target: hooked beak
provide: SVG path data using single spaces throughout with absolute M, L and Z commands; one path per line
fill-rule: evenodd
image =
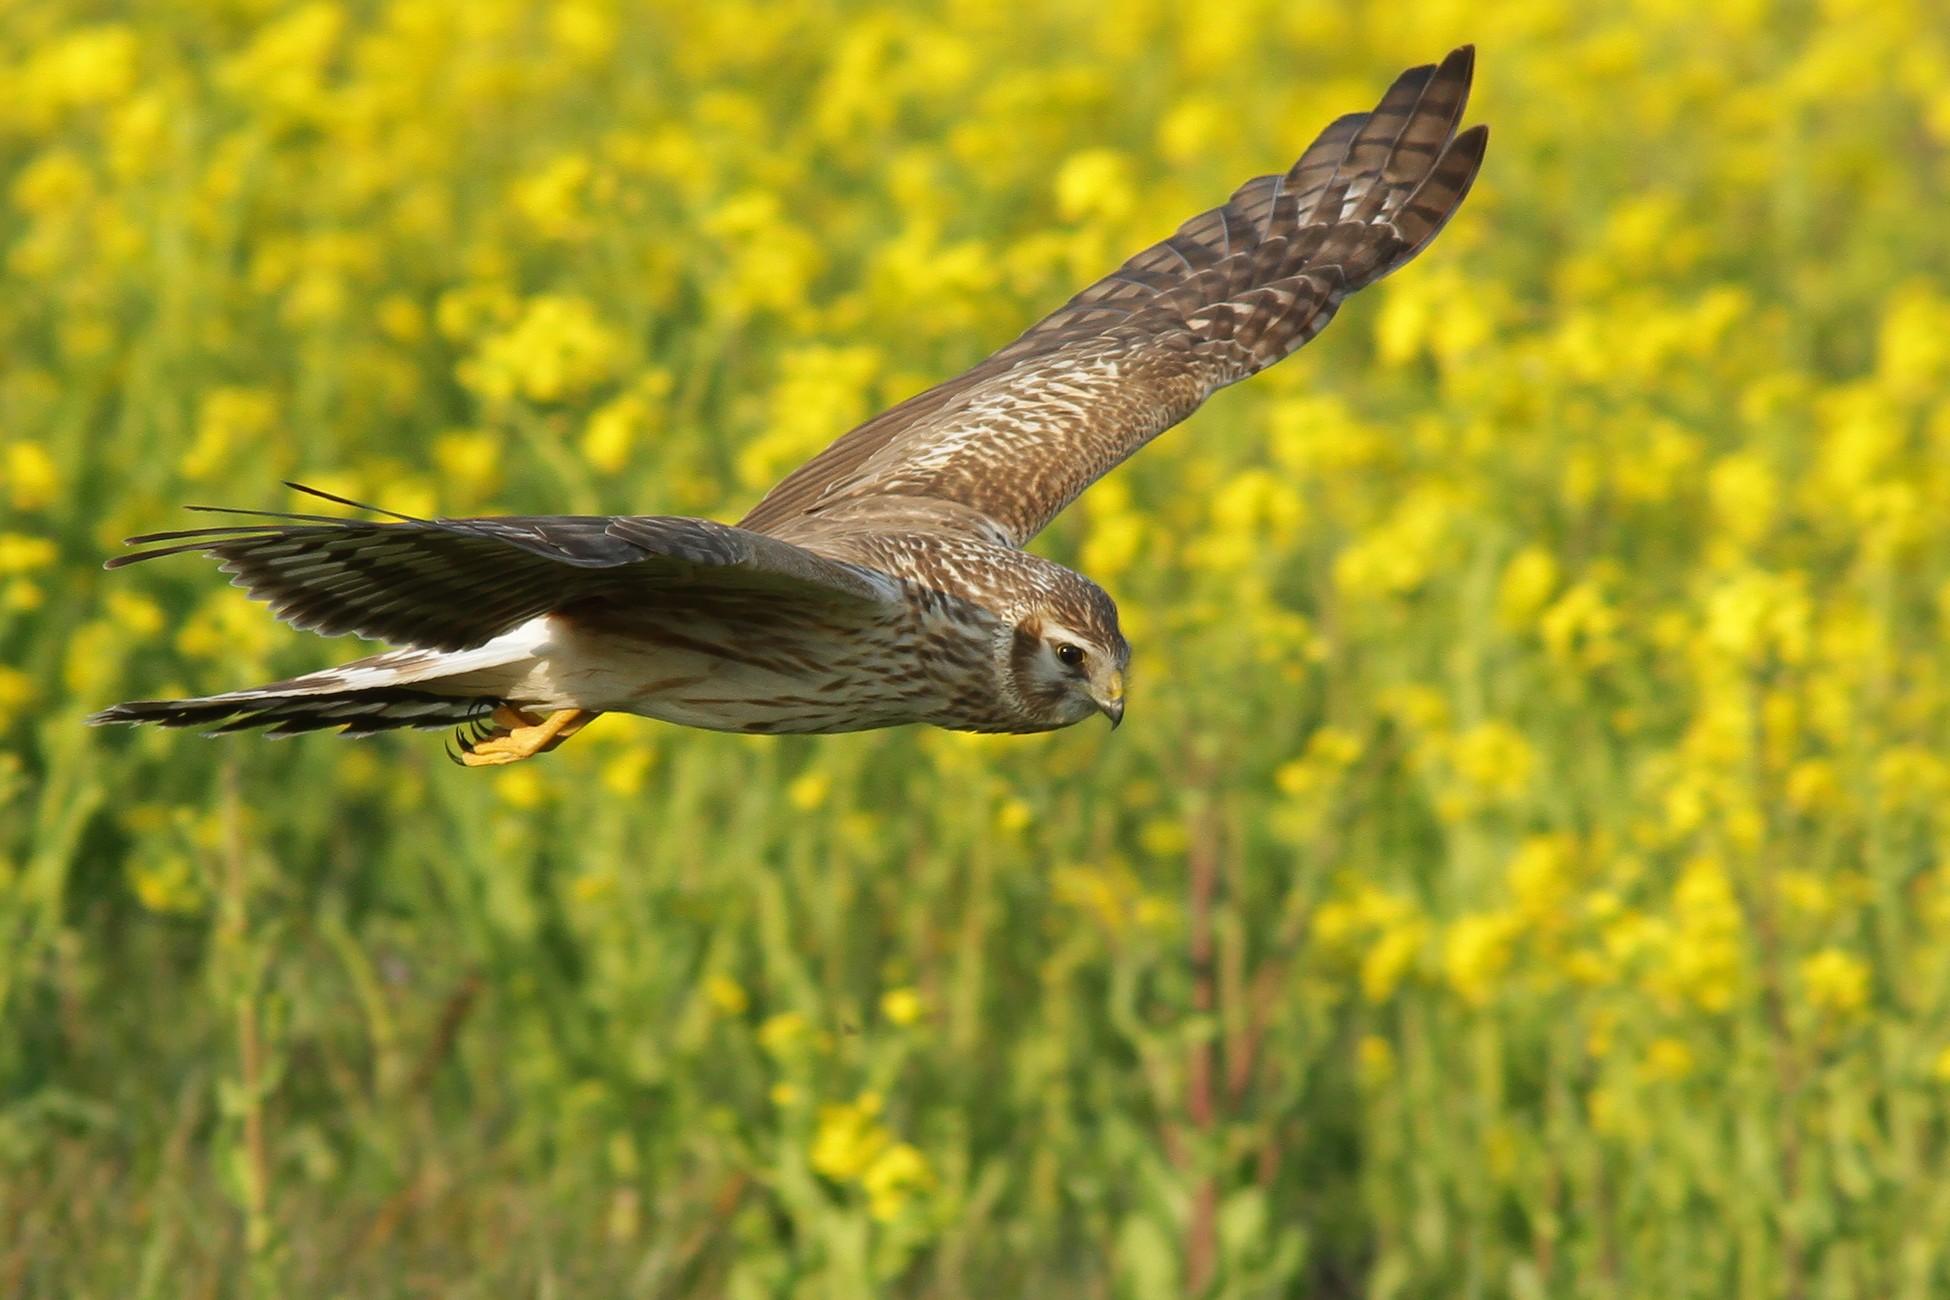
M 1124 692 L 1124 680 L 1122 672 L 1118 671 L 1110 676 L 1103 694 L 1094 697 L 1098 707 L 1110 721 L 1113 731 L 1120 725 L 1125 713 Z

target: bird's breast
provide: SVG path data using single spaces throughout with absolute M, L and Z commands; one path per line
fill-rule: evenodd
M 992 712 L 991 621 L 967 604 L 917 589 L 875 618 L 743 617 L 701 610 L 644 615 L 609 613 L 597 618 L 557 619 L 524 693 L 537 705 L 632 713 L 705 729 L 772 734 L 817 734 L 865 730 L 914 723 L 957 726 L 955 719 L 970 716 L 979 726 Z

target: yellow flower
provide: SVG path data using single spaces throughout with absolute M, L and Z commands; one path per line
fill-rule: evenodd
M 54 543 L 47 538 L 15 533 L 0 534 L 0 576 L 10 576 L 28 573 L 48 566 L 57 558 L 58 552 Z
M 803 1016 L 796 1012 L 782 1012 L 769 1017 L 760 1024 L 756 1037 L 762 1048 L 770 1055 L 781 1058 L 795 1054 L 806 1044 L 811 1030 Z
M 44 128 L 67 110 L 111 102 L 124 96 L 136 81 L 139 46 L 134 32 L 126 25 L 118 23 L 84 27 L 62 34 L 38 50 L 9 75 L 9 95 L 18 97 L 18 110 L 28 121 Z
M 217 76 L 225 88 L 269 112 L 303 117 L 319 112 L 323 104 L 325 72 L 345 24 L 345 12 L 336 5 L 319 0 L 259 29 L 249 45 L 221 65 Z
M 1310 737 L 1306 751 L 1302 757 L 1282 765 L 1275 773 L 1275 784 L 1285 794 L 1296 799 L 1306 799 L 1330 787 L 1360 756 L 1363 746 L 1359 737 L 1344 729 L 1327 726 L 1319 729 Z
M 1641 504 L 1664 502 L 1671 497 L 1676 487 L 1696 480 L 1696 465 L 1702 453 L 1702 444 L 1698 438 L 1668 421 L 1657 421 L 1637 444 L 1621 451 L 1613 470 L 1614 491 L 1621 500 Z
M 35 680 L 22 670 L 0 663 L 0 717 L 11 718 L 19 717 L 27 704 L 34 698 L 37 690 Z
M 1428 276 L 1410 280 L 1394 280 L 1384 288 L 1376 317 L 1375 334 L 1377 355 L 1384 365 L 1401 366 L 1421 355 L 1435 320 L 1450 300 L 1437 298 L 1431 291 Z
M 1113 150 L 1100 148 L 1087 150 L 1071 156 L 1058 166 L 1055 182 L 1056 207 L 1059 215 L 1066 220 L 1094 219 L 1115 222 L 1128 215 L 1135 204 L 1136 194 L 1129 163 L 1124 156 Z
M 166 620 L 163 611 L 151 600 L 129 592 L 117 590 L 109 593 L 106 603 L 109 619 L 126 632 L 132 641 L 145 640 L 162 630 Z
M 1694 1069 L 1694 1058 L 1691 1049 L 1681 1040 L 1670 1037 L 1661 1037 L 1650 1043 L 1640 1069 L 1640 1076 L 1648 1081 L 1685 1079 Z
M 85 623 L 69 640 L 64 657 L 62 682 L 74 696 L 83 699 L 98 699 L 106 695 L 120 673 L 125 647 L 124 639 L 119 629 L 105 619 Z
M 464 501 L 477 501 L 493 493 L 499 485 L 501 449 L 499 435 L 487 430 L 449 430 L 437 436 L 432 443 L 431 457 L 440 474 L 443 485 Z
M 168 915 L 186 915 L 200 911 L 206 899 L 195 868 L 188 858 L 180 854 L 167 854 L 160 857 L 135 856 L 127 863 L 127 875 L 130 887 L 144 907 L 153 912 Z
M 454 343 L 471 342 L 490 330 L 512 324 L 521 313 L 521 301 L 504 285 L 495 279 L 462 286 L 443 293 L 437 302 L 435 318 L 442 335 Z
M 265 616 L 262 607 L 252 603 L 241 591 L 225 588 L 211 594 L 185 624 L 176 639 L 178 651 L 187 657 L 215 661 L 239 657 L 255 660 L 268 651 L 276 634 L 274 626 Z
M 634 796 L 642 791 L 646 776 L 655 763 L 656 751 L 646 746 L 639 745 L 626 750 L 604 765 L 601 778 L 603 788 L 611 794 L 621 797 Z
M 86 203 L 94 194 L 96 181 L 87 164 L 78 155 L 63 149 L 52 149 L 37 156 L 18 173 L 9 192 L 15 206 L 27 215 L 51 215 L 73 211 Z
M 1363 959 L 1360 972 L 1360 982 L 1364 996 L 1372 1003 L 1381 1004 L 1391 998 L 1401 982 L 1418 963 L 1427 934 L 1427 923 L 1418 916 L 1406 915 L 1384 928 Z
M 543 779 L 531 765 L 521 765 L 496 774 L 495 794 L 510 807 L 525 811 L 537 808 L 548 798 L 549 790 Z
M 1499 621 L 1511 629 L 1527 629 L 1549 599 L 1557 584 L 1559 569 L 1554 555 L 1543 547 L 1534 545 L 1519 552 L 1506 566 L 1499 583 L 1497 604 Z
M 812 768 L 792 780 L 787 787 L 787 800 L 791 807 L 800 812 L 812 812 L 823 806 L 829 798 L 832 788 L 831 774 L 822 769 Z
M 1238 474 L 1217 488 L 1211 502 L 1212 530 L 1192 552 L 1207 567 L 1220 572 L 1242 570 L 1269 552 L 1276 552 L 1291 541 L 1304 519 L 1304 507 L 1298 492 L 1269 471 L 1255 467 Z
M 1107 582 L 1113 581 L 1135 562 L 1145 542 L 1149 525 L 1145 517 L 1131 510 L 1113 511 L 1095 504 L 1092 497 L 1085 497 L 1091 524 L 1082 552 L 1082 569 Z
M 888 1021 L 899 1026 L 907 1026 L 918 1020 L 923 1013 L 923 1004 L 917 992 L 911 988 L 898 988 L 883 994 L 880 1005 L 882 1014 Z
M 1379 526 L 1363 534 L 1336 558 L 1333 571 L 1337 586 L 1353 598 L 1405 595 L 1422 585 L 1445 557 L 1454 514 L 1450 490 L 1435 483 L 1414 488 Z
M 1912 806 L 1936 806 L 1950 790 L 1950 764 L 1928 750 L 1912 746 L 1899 746 L 1886 751 L 1877 758 L 1873 768 L 1879 804 L 1887 811 Z
M 1458 781 L 1451 793 L 1457 812 L 1518 797 L 1527 788 L 1536 765 L 1536 755 L 1522 733 L 1508 723 L 1492 719 L 1446 741 L 1439 747 Z
M 1094 916 L 1113 935 L 1122 934 L 1134 920 L 1140 888 L 1130 870 L 1120 864 L 1101 867 L 1059 866 L 1052 874 L 1052 894 L 1058 901 Z
M 513 206 L 541 234 L 551 239 L 572 240 L 586 238 L 593 230 L 583 201 L 592 173 L 591 159 L 579 154 L 567 154 L 552 161 L 539 171 L 515 182 L 511 195 Z
M 1714 464 L 1708 474 L 1708 488 L 1718 526 L 1727 534 L 1743 545 L 1752 545 L 1765 536 L 1771 528 L 1776 514 L 1779 488 L 1776 476 L 1763 456 L 1756 452 L 1741 452 L 1724 458 Z
M 1034 820 L 1034 810 L 1027 801 L 1019 797 L 1011 797 L 1004 800 L 997 809 L 996 818 L 997 827 L 1002 833 L 1010 835 L 1017 834 L 1027 828 Z
M 1447 700 L 1441 692 L 1431 687 L 1419 685 L 1407 685 L 1388 688 L 1380 693 L 1377 703 L 1379 710 L 1413 732 L 1434 733 L 1449 725 L 1450 708 Z
M 418 301 L 405 293 L 392 293 L 382 299 L 376 308 L 375 319 L 381 331 L 395 342 L 405 345 L 418 344 L 425 336 L 428 325 L 426 314 Z
M 1834 764 L 1826 759 L 1809 758 L 1798 762 L 1788 771 L 1784 785 L 1784 793 L 1789 804 L 1799 812 L 1815 813 L 1834 806 L 1841 796 L 1841 787 Z
M 837 347 L 811 346 L 786 351 L 780 361 L 781 375 L 769 398 L 770 418 L 767 431 L 741 451 L 737 463 L 740 480 L 755 490 L 767 488 L 783 474 L 822 448 L 827 442 L 866 415 L 871 387 L 883 366 L 882 352 L 870 346 Z
M 1876 341 L 1876 377 L 1894 393 L 1921 397 L 1942 390 L 1946 376 L 1950 376 L 1950 305 L 1931 291 L 1928 283 L 1918 281 L 1892 294 L 1882 310 L 1882 330 Z
M 548 25 L 551 41 L 577 66 L 599 65 L 611 55 L 617 39 L 616 20 L 605 6 L 580 0 L 560 0 L 549 9 Z
M 878 1094 L 866 1092 L 854 1102 L 823 1106 L 808 1155 L 810 1163 L 815 1171 L 836 1182 L 857 1180 L 891 1143 L 891 1134 L 877 1119 L 882 1104 Z
M 1669 938 L 1670 951 L 1665 965 L 1649 973 L 1648 980 L 1656 992 L 1688 999 L 1703 1009 L 1722 1012 L 1731 1006 L 1740 988 L 1744 950 L 1745 920 L 1723 863 L 1715 857 L 1702 856 L 1687 863 L 1672 894 L 1676 925 Z
M 1366 466 L 1380 457 L 1386 444 L 1380 432 L 1358 421 L 1343 401 L 1325 395 L 1281 399 L 1272 406 L 1270 450 L 1283 472 L 1292 475 L 1316 475 Z
M 530 300 L 510 329 L 484 338 L 474 356 L 460 365 L 460 381 L 492 401 L 505 401 L 517 397 L 544 404 L 571 400 L 614 378 L 629 352 L 625 338 L 601 319 L 592 303 L 575 295 L 542 295 Z
M 1866 962 L 1843 949 L 1829 947 L 1803 960 L 1799 968 L 1804 993 L 1810 1004 L 1819 1010 L 1840 1015 L 1853 1012 L 1863 1007 L 1869 999 L 1871 972 Z
M 734 195 L 704 219 L 704 228 L 723 242 L 729 265 L 712 289 L 712 306 L 731 320 L 766 310 L 804 320 L 808 287 L 825 262 L 820 241 L 794 223 L 777 194 L 753 190 Z
M 1194 96 L 1174 104 L 1161 120 L 1158 130 L 1158 145 L 1161 156 L 1175 165 L 1187 166 L 1204 158 L 1215 141 L 1226 138 L 1232 122 L 1223 104 L 1207 96 Z
M 749 1005 L 749 996 L 739 983 L 721 974 L 713 974 L 705 979 L 703 991 L 707 1000 L 722 1016 L 735 1017 L 743 1015 Z
M 213 389 L 204 394 L 200 403 L 195 439 L 179 465 L 184 476 L 192 480 L 206 480 L 225 468 L 233 451 L 240 448 L 255 456 L 261 449 L 264 439 L 274 431 L 280 413 L 275 395 L 261 388 L 226 386 Z
M 1176 818 L 1161 817 L 1148 820 L 1139 832 L 1139 842 L 1147 854 L 1157 858 L 1173 858 L 1186 853 L 1190 843 L 1189 835 L 1182 821 Z
M 0 463 L 9 499 L 15 509 L 25 511 L 43 509 L 53 503 L 60 487 L 59 472 L 45 448 L 38 442 L 24 440 L 11 443 L 5 449 L 4 463 Z
M 639 431 L 648 425 L 650 410 L 643 397 L 635 393 L 626 393 L 599 408 L 590 418 L 582 442 L 583 456 L 593 468 L 606 473 L 617 473 L 628 464 Z
M 1480 1008 L 1487 1005 L 1495 992 L 1497 982 L 1510 962 L 1512 943 L 1518 928 L 1517 918 L 1505 913 L 1464 914 L 1451 927 L 1444 946 L 1444 967 L 1451 986 L 1470 1006 Z
M 1708 645 L 1740 663 L 1759 664 L 1771 656 L 1788 665 L 1805 661 L 1810 647 L 1811 607 L 1801 583 L 1796 579 L 1749 570 L 1715 587 L 1707 599 L 1705 632 Z
M 1779 875 L 1778 887 L 1781 897 L 1793 910 L 1818 919 L 1826 918 L 1834 911 L 1836 899 L 1827 879 L 1822 874 L 1801 870 L 1786 870 Z
M 916 1147 L 904 1142 L 897 1142 L 882 1151 L 860 1175 L 860 1182 L 869 1199 L 869 1213 L 877 1222 L 890 1222 L 899 1217 L 917 1193 L 924 1193 L 935 1185 L 935 1177 L 925 1157 Z
M 1550 657 L 1562 666 L 1589 669 L 1603 668 L 1616 657 L 1615 637 L 1620 624 L 1618 612 L 1607 604 L 1597 583 L 1587 580 L 1573 586 L 1541 615 L 1538 622 L 1539 632 Z
M 1564 917 L 1572 892 L 1571 867 L 1577 843 L 1570 835 L 1553 834 L 1529 836 L 1522 842 L 1506 873 L 1513 899 L 1527 923 L 1538 926 L 1551 926 Z

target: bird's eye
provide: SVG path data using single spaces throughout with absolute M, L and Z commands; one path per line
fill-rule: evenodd
M 1073 668 L 1079 666 L 1084 662 L 1085 656 L 1083 649 L 1073 644 L 1062 644 L 1056 647 L 1056 655 L 1062 664 Z

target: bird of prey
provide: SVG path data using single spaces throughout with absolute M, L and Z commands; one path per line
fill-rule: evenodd
M 147 535 L 110 567 L 187 551 L 208 553 L 249 593 L 297 628 L 378 639 L 399 648 L 294 679 L 202 698 L 119 703 L 90 720 L 292 733 L 339 726 L 346 734 L 455 725 L 463 764 L 500 765 L 552 749 L 603 711 L 632 713 L 697 727 L 755 733 L 836 733 L 920 722 L 969 732 L 1024 733 L 1067 727 L 1099 712 L 1121 721 L 1129 650 L 1111 598 L 1091 580 L 1021 548 L 1091 483 L 1199 407 L 1213 392 L 1271 366 L 1316 336 L 1347 296 L 1401 267 L 1423 249 L 1464 201 L 1485 154 L 1486 127 L 1458 130 L 1472 79 L 1472 47 L 1400 74 L 1373 111 L 1339 117 L 1283 173 L 1258 177 L 1077 295 L 970 371 L 912 397 L 846 434 L 775 486 L 738 525 L 681 517 L 352 518 L 255 512 L 266 522 Z

